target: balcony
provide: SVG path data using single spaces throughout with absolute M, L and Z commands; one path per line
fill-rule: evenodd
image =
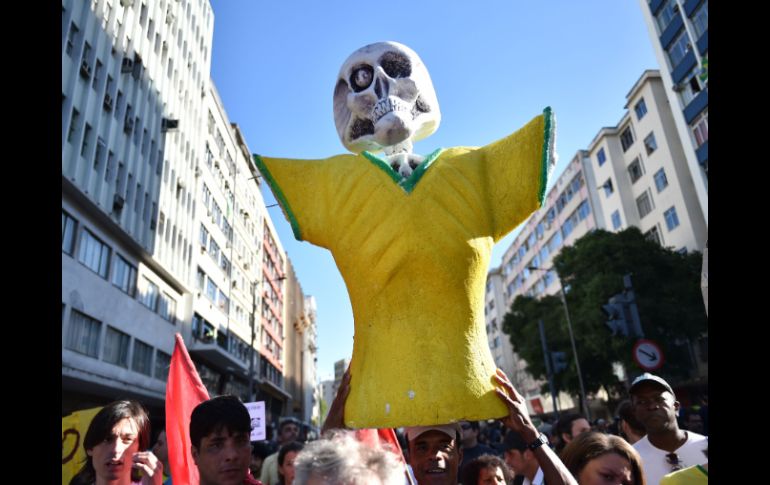
M 248 372 L 248 345 L 238 337 L 222 332 L 216 332 L 212 325 L 205 321 L 200 325 L 193 325 L 193 341 L 188 349 L 190 354 L 202 358 L 220 369 L 234 368 L 243 372 Z
M 685 119 L 688 124 L 699 115 L 702 111 L 708 107 L 708 89 L 703 89 L 691 100 L 684 110 Z

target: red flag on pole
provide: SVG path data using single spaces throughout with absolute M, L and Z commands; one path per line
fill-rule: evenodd
M 183 485 L 197 485 L 199 481 L 198 470 L 192 458 L 189 428 L 191 413 L 198 404 L 209 399 L 209 395 L 198 374 L 185 346 L 181 335 L 177 333 L 175 347 L 172 355 L 166 390 L 166 431 L 168 447 L 168 459 L 174 484 Z

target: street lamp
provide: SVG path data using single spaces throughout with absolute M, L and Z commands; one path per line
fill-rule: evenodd
M 567 322 L 568 330 L 572 348 L 574 360 L 575 360 L 581 395 L 581 407 L 587 418 L 590 422 L 590 410 L 587 403 L 580 365 L 579 362 L 571 321 L 566 298 L 566 294 L 564 290 L 564 286 L 555 266 L 549 269 L 546 269 L 535 266 L 528 266 L 529 270 L 549 271 L 553 270 L 559 282 L 561 297 Z

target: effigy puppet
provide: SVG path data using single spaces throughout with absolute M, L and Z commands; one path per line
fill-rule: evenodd
M 550 108 L 507 137 L 481 147 L 458 146 L 438 149 L 423 156 L 413 153 L 413 143 L 434 133 L 441 119 L 437 98 L 427 69 L 414 50 L 395 42 L 379 42 L 359 48 L 342 64 L 334 91 L 334 119 L 341 142 L 351 153 L 315 160 L 293 160 L 254 155 L 254 160 L 281 205 L 296 238 L 330 250 L 347 286 L 354 314 L 354 346 L 350 366 L 350 392 L 344 410 L 345 424 L 352 428 L 379 428 L 437 424 L 504 417 L 508 410 L 494 392 L 496 366 L 488 346 L 484 316 L 486 275 L 493 245 L 542 205 L 548 175 L 554 164 L 555 120 Z

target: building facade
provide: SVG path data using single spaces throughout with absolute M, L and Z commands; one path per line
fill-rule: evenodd
M 707 226 L 708 220 L 708 0 L 639 0 L 641 8 L 659 66 L 665 93 L 670 103 L 675 129 L 681 142 L 686 163 L 692 179 L 697 199 Z

